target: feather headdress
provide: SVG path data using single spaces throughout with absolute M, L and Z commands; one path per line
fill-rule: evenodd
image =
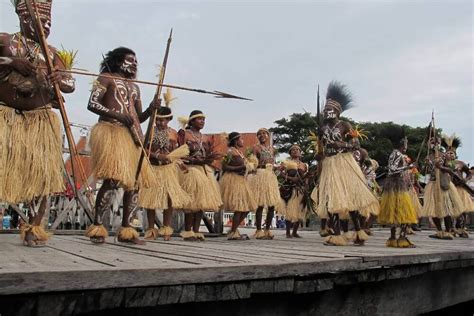
M 36 0 L 35 2 L 37 6 L 38 14 L 39 12 L 40 17 L 50 18 L 51 16 L 51 12 L 52 0 Z M 11 1 L 15 8 L 17 14 L 22 17 L 29 17 L 29 13 L 25 0 L 11 0 Z
M 341 113 L 352 107 L 353 107 L 352 101 L 352 97 L 350 93 L 345 85 L 337 81 L 331 81 L 329 84 L 326 95 L 326 100 L 325 107 L 332 107 L 336 109 Z
M 461 140 L 457 135 L 453 134 L 450 136 L 443 134 L 442 137 L 441 146 L 445 148 L 447 150 L 451 150 L 455 152 L 456 152 L 457 148 L 461 146 Z
M 170 88 L 167 88 L 165 92 L 163 93 L 163 97 L 165 104 L 166 107 L 171 107 L 173 101 L 177 99 L 177 98 L 173 96 L 172 91 Z
M 207 117 L 203 114 L 203 112 L 199 110 L 193 110 L 190 114 L 188 118 L 184 117 L 178 117 L 178 121 L 182 128 L 185 129 L 189 127 L 189 122 L 190 122 L 194 119 L 199 118 L 203 118 Z

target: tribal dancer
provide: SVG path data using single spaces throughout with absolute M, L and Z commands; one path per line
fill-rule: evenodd
M 94 243 L 103 243 L 108 234 L 103 224 L 103 213 L 109 206 L 113 191 L 120 187 L 124 188 L 122 225 L 117 234 L 118 241 L 140 244 L 145 243 L 138 238 L 140 234 L 129 224 L 129 217 L 137 205 L 138 195 L 135 177 L 142 148 L 143 135 L 139 124 L 149 117 L 157 103 L 153 101 L 143 113 L 139 87 L 135 84 L 125 80 L 136 78 L 138 64 L 135 53 L 131 49 L 120 47 L 108 52 L 101 64 L 100 69 L 101 74 L 94 84 L 88 104 L 88 109 L 99 116 L 99 121 L 92 129 L 90 138 L 91 154 L 93 173 L 97 179 L 102 179 L 103 183 L 96 196 L 94 223 L 87 229 L 86 234 Z M 154 176 L 150 164 L 145 160 L 140 174 L 138 186 L 141 188 L 153 185 Z M 113 76 L 118 78 L 109 78 Z
M 153 170 L 158 181 L 153 187 L 140 189 L 138 204 L 147 210 L 148 227 L 145 233 L 145 240 L 153 240 L 160 236 L 166 241 L 170 240 L 173 230 L 171 226 L 173 208 L 180 209 L 191 202 L 190 198 L 186 192 L 181 188 L 179 181 L 179 172 L 180 167 L 185 167 L 179 159 L 189 154 L 189 150 L 186 145 L 178 148 L 178 136 L 177 131 L 167 126 L 173 117 L 170 107 L 168 105 L 165 107 L 159 107 L 157 112 L 151 148 L 150 160 L 153 166 Z M 163 210 L 163 226 L 159 230 L 154 227 L 156 209 Z
M 71 76 L 55 71 L 50 76 L 45 73 L 46 61 L 39 43 L 40 38 L 35 29 L 33 20 L 29 13 L 25 1 L 14 1 L 19 20 L 21 32 L 13 34 L 0 33 L 0 160 L 0 200 L 13 204 L 23 202 L 27 203 L 40 202 L 40 207 L 31 224 L 22 230 L 21 238 L 26 246 L 44 246 L 49 236 L 41 225 L 50 193 L 65 191 L 64 186 L 60 120 L 52 109 L 58 107 L 53 90 L 53 83 L 58 83 L 62 93 L 72 93 L 75 88 L 75 82 Z M 50 34 L 52 1 L 37 1 L 36 2 L 39 13 L 39 19 L 43 26 L 46 38 Z M 64 69 L 65 65 L 54 47 L 50 47 L 51 57 L 56 70 Z
M 412 160 L 409 156 L 405 155 L 404 157 L 407 165 L 412 165 L 406 174 L 407 178 L 407 182 L 410 184 L 410 188 L 409 193 L 419 221 L 421 216 L 422 206 L 419 199 L 419 192 L 424 191 L 420 184 L 418 179 L 419 175 L 419 172 L 416 166 L 416 164 L 412 164 Z M 414 230 L 419 231 L 418 224 L 413 224 L 407 228 L 406 233 L 409 234 L 414 234 Z
M 228 137 L 228 151 L 223 161 L 223 175 L 220 181 L 220 185 L 222 196 L 224 210 L 234 212 L 231 229 L 228 235 L 228 240 L 239 240 L 248 239 L 247 235 L 241 235 L 238 229 L 239 225 L 247 216 L 249 212 L 256 210 L 258 206 L 256 202 L 247 177 L 249 172 L 256 169 L 242 153 L 243 145 L 243 141 L 239 132 L 231 132 Z
M 204 211 L 218 212 L 222 205 L 222 201 L 218 183 L 214 175 L 214 170 L 211 166 L 213 161 L 220 158 L 218 153 L 213 152 L 213 145 L 210 138 L 202 134 L 201 131 L 205 124 L 205 116 L 202 111 L 195 110 L 190 113 L 189 118 L 178 118 L 183 127 L 178 133 L 178 141 L 180 145 L 187 144 L 190 152 L 188 156 L 183 158 L 188 170 L 183 175 L 181 184 L 184 190 L 191 198 L 191 202 L 184 206 L 185 214 L 185 231 L 180 234 L 184 240 L 192 241 L 197 240 L 204 240 L 204 235 L 199 230 Z
M 363 245 L 368 236 L 361 228 L 359 218 L 359 210 L 363 212 L 362 216 L 368 216 L 368 210 L 378 205 L 378 200 L 371 192 L 367 186 L 365 177 L 354 159 L 352 152 L 359 148 L 358 142 L 352 142 L 352 126 L 348 123 L 339 119 L 340 114 L 351 106 L 351 98 L 344 85 L 337 82 L 331 82 L 328 87 L 324 112 L 324 123 L 321 136 L 324 147 L 324 157 L 321 162 L 322 166 L 317 197 L 313 193 L 313 198 L 316 202 L 318 215 L 322 218 L 332 215 L 334 219 L 334 235 L 326 237 L 325 245 L 346 245 L 347 241 L 340 233 L 340 216 L 344 217 L 348 213 L 354 224 L 355 232 L 354 245 Z
M 257 239 L 273 239 L 274 237 L 270 230 L 272 220 L 274 216 L 275 206 L 279 205 L 280 201 L 280 195 L 278 183 L 278 180 L 274 172 L 275 156 L 275 149 L 271 146 L 270 133 L 266 128 L 262 128 L 257 131 L 257 136 L 259 143 L 253 147 L 253 153 L 258 159 L 258 167 L 255 175 L 250 176 L 251 187 L 258 205 L 256 212 L 256 224 L 257 230 L 254 236 Z M 263 209 L 267 207 L 267 211 L 264 230 L 262 230 L 262 225 Z
M 456 187 L 458 194 L 461 199 L 463 206 L 463 213 L 456 218 L 456 225 L 455 234 L 460 237 L 465 238 L 469 237 L 465 224 L 466 225 L 467 213 L 474 212 L 474 202 L 472 201 L 471 194 L 472 190 L 467 186 L 466 182 L 470 180 L 472 176 L 468 166 L 463 161 L 457 160 L 457 153 L 456 155 L 457 148 L 461 146 L 461 142 L 460 138 L 454 135 L 450 137 L 443 135 L 443 144 L 446 149 L 445 155 L 450 162 L 448 165 L 453 172 L 452 177 L 453 182 Z M 463 177 L 465 173 L 466 177 Z
M 284 180 L 280 188 L 281 196 L 282 199 L 280 213 L 285 217 L 286 223 L 286 238 L 302 238 L 298 233 L 299 224 L 306 220 L 307 206 L 307 181 L 306 177 L 308 173 L 308 165 L 301 161 L 302 151 L 298 145 L 293 145 L 289 150 L 290 158 L 282 163 L 282 167 L 281 176 Z
M 454 157 L 438 153 L 438 148 L 441 142 L 439 138 L 435 136 L 435 132 L 431 132 L 429 143 L 431 152 L 426 159 L 427 161 L 428 172 L 430 175 L 430 181 L 425 188 L 423 209 L 421 215 L 424 217 L 432 217 L 437 230 L 436 234 L 429 236 L 432 238 L 452 240 L 454 238 L 453 233 L 453 218 L 456 218 L 463 213 L 463 204 L 457 190 L 451 180 L 451 175 L 453 172 L 449 166 L 454 163 Z M 442 231 L 442 222 L 443 218 L 446 231 Z
M 416 246 L 406 238 L 406 231 L 410 224 L 417 223 L 417 214 L 412 202 L 412 198 L 410 194 L 411 186 L 408 176 L 408 170 L 413 166 L 406 163 L 405 155 L 408 145 L 403 128 L 394 126 L 382 131 L 386 138 L 390 139 L 394 148 L 389 157 L 388 164 L 388 174 L 383 185 L 383 192 L 381 202 L 381 210 L 378 219 L 379 223 L 383 225 L 391 225 L 391 235 L 386 244 L 387 247 L 409 248 L 413 248 Z M 398 240 L 396 237 L 396 227 L 400 225 L 400 232 Z
M 371 169 L 379 165 L 375 162 L 376 166 L 372 166 L 374 160 L 370 159 L 369 155 L 367 150 L 363 148 L 358 149 L 354 150 L 353 155 L 357 163 L 360 167 L 365 177 L 367 186 L 371 191 L 374 195 L 378 197 L 378 193 L 376 190 L 377 186 L 378 186 L 375 180 L 375 170 Z M 375 218 L 379 215 L 380 209 L 379 203 L 373 204 L 367 209 L 362 212 L 362 214 L 368 214 L 367 217 L 360 214 L 360 223 L 365 232 L 370 236 L 372 233 L 370 227 Z M 358 142 L 358 137 L 361 137 L 361 133 L 355 129 L 352 136 L 356 138 L 353 139 L 354 142 Z M 350 237 L 351 235 L 344 234 L 345 236 Z M 343 224 L 341 219 L 341 225 Z M 346 231 L 343 226 L 343 230 Z

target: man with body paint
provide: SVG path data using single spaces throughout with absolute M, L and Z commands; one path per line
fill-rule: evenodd
M 40 46 L 40 40 L 24 0 L 15 0 L 14 4 L 19 18 L 20 32 L 12 34 L 0 33 L 0 201 L 16 204 L 21 202 L 26 203 L 40 203 L 40 207 L 31 224 L 23 227 L 21 236 L 25 246 L 43 246 L 49 237 L 41 225 L 47 204 L 48 198 L 51 193 L 64 191 L 63 168 L 60 121 L 52 109 L 58 106 L 54 93 L 53 84 L 58 83 L 62 93 L 72 93 L 75 88 L 74 79 L 69 75 L 55 71 L 47 76 L 45 57 Z M 52 0 L 36 0 L 39 21 L 42 25 L 46 38 L 50 33 Z M 51 58 L 56 69 L 64 69 L 64 64 L 55 48 L 50 46 Z

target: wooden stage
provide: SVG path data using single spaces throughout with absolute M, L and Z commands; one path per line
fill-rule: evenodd
M 160 240 L 149 242 L 144 247 L 115 243 L 111 236 L 105 245 L 93 245 L 85 237 L 77 235 L 55 235 L 45 248 L 27 248 L 22 246 L 17 234 L 0 234 L 0 315 L 64 315 L 91 314 L 109 315 L 126 312 L 130 315 L 148 315 L 163 311 L 169 314 L 244 315 L 305 315 L 325 313 L 360 315 L 395 314 L 409 315 L 423 313 L 474 300 L 474 238 L 446 241 L 427 238 L 431 232 L 425 231 L 411 237 L 418 247 L 414 249 L 396 249 L 384 247 L 389 230 L 376 230 L 365 246 L 329 247 L 322 244 L 323 239 L 314 231 L 301 231 L 302 239 L 285 239 L 283 230 L 275 231 L 276 239 L 269 241 L 227 241 L 225 237 L 210 237 L 204 242 L 186 242 L 177 237 L 168 242 Z

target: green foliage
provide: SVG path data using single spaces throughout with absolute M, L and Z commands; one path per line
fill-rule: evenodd
M 274 139 L 274 143 L 280 153 L 288 153 L 290 146 L 297 143 L 304 151 L 303 161 L 310 164 L 315 164 L 315 154 L 312 148 L 309 138 L 311 132 L 317 133 L 317 118 L 309 113 L 293 113 L 289 119 L 283 118 L 274 122 L 278 125 L 271 129 Z M 367 132 L 368 139 L 361 139 L 361 146 L 367 150 L 371 158 L 377 160 L 380 165 L 378 172 L 382 172 L 385 170 L 389 156 L 393 149 L 390 141 L 381 135 L 382 130 L 388 127 L 401 125 L 391 122 L 355 122 L 349 118 L 341 117 L 341 119 L 349 122 L 353 127 L 357 126 Z M 421 148 L 421 152 L 419 161 L 421 166 L 420 171 L 423 171 L 423 161 L 427 154 L 427 145 L 424 141 L 427 131 L 427 127 L 411 127 L 406 125 L 402 125 L 407 136 L 409 145 L 407 153 L 410 158 L 415 161 Z

